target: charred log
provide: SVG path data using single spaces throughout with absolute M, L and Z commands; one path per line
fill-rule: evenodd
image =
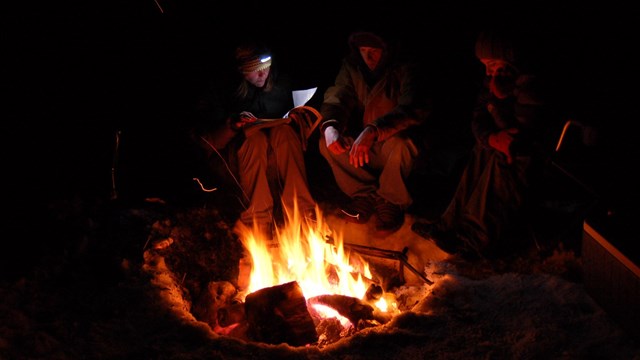
M 245 300 L 245 310 L 249 331 L 248 335 L 254 340 L 271 344 L 277 344 L 286 343 L 293 346 L 301 346 L 317 342 L 318 337 L 316 332 L 315 325 L 308 310 L 306 300 L 298 283 L 296 281 L 256 291 L 248 295 Z

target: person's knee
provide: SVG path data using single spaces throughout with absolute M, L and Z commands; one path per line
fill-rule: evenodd
M 384 147 L 393 148 L 397 148 L 402 147 L 406 148 L 411 142 L 411 140 L 407 138 L 399 136 L 391 136 L 391 137 L 385 140 Z
M 418 151 L 416 147 L 410 139 L 397 136 L 395 136 L 386 140 L 383 146 L 383 152 L 387 154 L 388 158 L 388 161 L 406 161 L 414 159 L 418 155 Z
M 303 146 L 299 134 L 290 125 L 278 125 L 280 126 L 272 127 L 269 136 L 269 141 L 272 148 L 281 156 L 296 155 L 303 152 Z
M 296 142 L 300 141 L 297 133 L 291 126 L 287 125 L 281 125 L 270 128 L 270 137 L 273 144 L 277 144 L 285 142 L 296 141 Z
M 265 133 L 261 131 L 257 131 L 252 134 L 246 138 L 242 146 L 242 149 L 254 151 L 262 151 L 266 153 L 268 146 L 268 141 L 267 137 Z

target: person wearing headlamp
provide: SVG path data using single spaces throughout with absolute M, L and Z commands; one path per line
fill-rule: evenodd
M 219 84 L 220 80 L 203 96 L 198 105 L 199 122 L 194 132 L 194 139 L 204 150 L 208 166 L 216 176 L 227 180 L 228 189 L 232 189 L 241 203 L 239 218 L 241 223 L 251 228 L 256 226 L 270 236 L 274 228 L 274 219 L 281 219 L 286 214 L 293 214 L 295 204 L 303 217 L 313 221 L 316 215 L 316 203 L 309 191 L 301 139 L 294 128 L 287 123 L 249 133 L 241 131 L 259 119 L 279 119 L 294 106 L 292 96 L 293 84 L 288 77 L 277 72 L 270 50 L 264 45 L 251 43 L 236 47 L 234 58 L 237 76 L 229 83 Z

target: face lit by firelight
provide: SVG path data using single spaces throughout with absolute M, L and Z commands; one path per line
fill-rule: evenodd
M 261 88 L 265 85 L 268 76 L 270 72 L 270 66 L 265 69 L 259 70 L 247 73 L 244 74 L 244 79 L 256 87 Z
M 377 67 L 382 57 L 383 49 L 379 48 L 362 46 L 363 47 L 359 47 L 359 51 L 361 56 L 368 68 L 372 71 Z

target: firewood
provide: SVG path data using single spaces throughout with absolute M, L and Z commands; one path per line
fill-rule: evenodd
M 383 312 L 371 305 L 367 304 L 367 302 L 353 297 L 342 295 L 321 295 L 309 299 L 308 304 L 311 306 L 319 304 L 331 307 L 341 315 L 348 319 L 354 326 L 357 326 L 359 322 L 369 320 L 375 321 L 381 324 L 388 322 L 391 318 L 391 315 Z
M 308 303 L 311 305 L 319 304 L 331 307 L 341 315 L 348 319 L 351 323 L 355 325 L 362 319 L 373 319 L 373 307 L 358 299 L 353 297 L 342 295 L 320 295 L 309 299 Z
M 314 323 L 308 310 L 306 300 L 298 283 L 294 281 L 288 283 L 259 290 L 247 295 L 245 302 L 245 312 L 247 321 L 249 325 L 249 335 L 253 340 L 273 344 L 286 343 L 293 346 L 301 346 L 317 342 L 318 337 Z

